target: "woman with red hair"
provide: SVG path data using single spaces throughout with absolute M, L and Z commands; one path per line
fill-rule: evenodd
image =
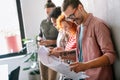
M 76 61 L 76 51 L 75 53 L 76 49 L 76 34 L 77 26 L 73 23 L 69 21 L 67 21 L 66 22 L 65 17 L 62 13 L 57 19 L 56 22 L 56 26 L 55 26 L 59 32 L 57 40 L 57 47 L 53 49 L 52 50 L 50 54 L 50 55 L 54 55 L 54 56 L 62 58 L 64 61 L 64 62 L 69 64 L 71 61 Z M 72 79 L 62 76 L 59 78 L 64 78 L 64 80 L 70 80 Z
M 76 51 L 76 32 L 77 28 L 76 24 L 72 23 L 73 22 L 67 21 L 66 22 L 65 17 L 62 13 L 57 19 L 56 24 L 57 24 L 56 28 L 57 28 L 59 32 L 63 32 L 64 33 L 68 36 L 68 39 L 65 45 L 65 42 L 63 42 L 65 46 L 64 48 L 60 46 L 59 48 L 59 46 L 55 48 L 51 51 L 50 55 L 53 55 L 57 57 L 62 56 L 61 58 L 65 60 L 66 60 L 76 61 L 76 57 L 75 53 L 76 55 L 75 49 Z M 61 40 L 64 41 L 66 40 Z

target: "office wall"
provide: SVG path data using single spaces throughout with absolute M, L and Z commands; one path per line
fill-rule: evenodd
M 43 0 L 21 0 L 22 4 L 21 3 L 22 7 L 23 16 L 25 31 L 27 39 L 28 38 L 32 38 L 36 36 L 39 32 L 39 29 L 41 20 L 43 20 L 44 19 L 46 15 L 45 14 L 44 7 L 45 1 Z

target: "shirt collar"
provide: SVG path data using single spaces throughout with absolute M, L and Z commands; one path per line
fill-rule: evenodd
M 92 13 L 87 14 L 89 15 L 84 24 L 84 26 L 88 26 L 93 16 Z

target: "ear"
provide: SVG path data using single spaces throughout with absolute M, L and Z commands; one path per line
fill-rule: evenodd
M 83 10 L 83 6 L 79 4 L 78 6 L 78 10 L 82 11 Z

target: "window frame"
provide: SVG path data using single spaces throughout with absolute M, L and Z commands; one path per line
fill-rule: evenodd
M 25 38 L 25 34 L 24 29 L 23 20 L 22 13 L 21 4 L 20 0 L 15 0 L 16 2 L 17 11 L 18 15 L 19 24 L 21 37 L 21 40 Z M 25 43 L 24 45 L 22 41 L 22 50 L 19 52 L 10 53 L 6 54 L 0 55 L 0 59 L 3 58 L 11 58 L 9 57 L 13 58 L 11 57 L 17 57 L 18 56 L 27 54 L 26 44 Z

